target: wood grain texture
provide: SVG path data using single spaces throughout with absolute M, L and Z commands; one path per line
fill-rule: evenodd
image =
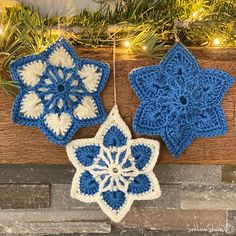
M 0 93 L 0 163 L 13 163 L 17 164 L 24 163 L 65 164 L 69 163 L 64 147 L 59 147 L 50 143 L 37 128 L 26 127 L 14 124 L 11 119 L 11 109 L 14 98 L 6 95 L 2 90 Z M 180 157 L 179 159 L 173 159 L 162 141 L 159 159 L 158 161 L 162 163 L 188 163 L 211 164 L 236 164 L 236 133 L 235 126 L 236 122 L 235 111 L 236 88 L 234 84 L 230 89 L 223 102 L 223 106 L 228 124 L 229 132 L 223 136 L 211 138 L 203 138 L 195 140 Z M 132 121 L 136 109 L 140 102 L 132 90 L 128 80 L 128 73 L 135 68 L 148 65 L 157 63 L 145 57 L 137 57 L 122 50 L 117 50 L 117 60 L 116 64 L 118 103 L 122 117 L 132 130 Z M 229 59 L 236 57 L 232 55 L 227 58 L 225 57 L 222 59 L 219 52 L 212 51 L 205 51 L 201 49 L 194 49 L 193 52 L 202 68 L 214 68 L 226 71 L 236 78 L 236 62 Z M 78 49 L 78 53 L 80 57 L 86 57 L 107 62 L 112 64 L 112 49 L 106 49 L 93 50 L 83 49 Z M 113 88 L 112 65 L 111 67 L 111 76 L 102 94 L 103 101 L 108 114 L 114 104 L 113 96 Z M 97 126 L 79 129 L 73 138 L 86 138 L 93 137 L 100 126 Z M 136 134 L 132 131 L 134 137 L 141 137 Z M 160 140 L 159 137 L 152 137 L 152 138 Z M 144 135 L 142 137 L 149 137 Z

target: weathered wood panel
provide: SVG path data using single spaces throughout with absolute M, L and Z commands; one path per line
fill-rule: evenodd
M 40 163 L 63 164 L 69 163 L 64 148 L 56 146 L 50 143 L 37 128 L 24 127 L 12 123 L 10 115 L 12 105 L 14 98 L 6 95 L 2 90 L 0 92 L 0 163 Z M 229 132 L 224 136 L 212 138 L 203 138 L 195 140 L 191 146 L 183 153 L 179 159 L 173 159 L 162 141 L 161 143 L 161 153 L 159 158 L 159 162 L 164 163 L 190 163 L 213 164 L 236 164 L 236 134 L 235 125 L 236 121 L 235 112 L 235 102 L 236 94 L 234 85 L 227 94 L 223 102 L 223 105 L 228 123 Z M 120 108 L 120 112 L 127 124 L 132 128 L 132 120 L 136 109 L 139 103 L 138 99 L 133 92 L 128 80 L 128 73 L 133 69 L 142 66 L 154 64 L 155 62 L 150 59 L 144 58 L 136 58 L 123 50 L 122 52 L 118 50 L 117 57 L 117 80 L 118 104 Z M 227 59 L 223 53 L 223 60 L 220 53 L 214 51 L 214 53 L 207 51 L 194 49 L 193 51 L 199 60 L 201 67 L 217 68 L 226 71 L 236 78 L 236 62 L 228 59 L 235 57 L 231 55 Z M 111 49 L 90 50 L 82 49 L 78 49 L 79 55 L 83 57 L 87 57 L 99 60 L 103 60 L 112 64 L 112 53 Z M 106 110 L 109 112 L 113 106 L 113 79 L 111 70 L 111 76 L 102 95 Z M 74 138 L 78 138 L 93 137 L 99 126 L 79 129 Z M 139 136 L 133 132 L 134 138 Z

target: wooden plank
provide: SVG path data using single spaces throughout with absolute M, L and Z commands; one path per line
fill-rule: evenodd
M 33 163 L 68 164 L 69 162 L 64 148 L 51 144 L 37 128 L 24 127 L 13 123 L 10 116 L 12 105 L 14 98 L 6 95 L 2 90 L 0 93 L 0 163 Z M 235 102 L 236 94 L 234 85 L 229 91 L 225 97 L 223 105 L 228 123 L 229 132 L 223 136 L 212 138 L 203 138 L 195 140 L 191 146 L 183 153 L 179 159 L 173 159 L 162 141 L 161 143 L 161 153 L 159 158 L 159 162 L 164 163 L 189 163 L 212 164 L 236 164 L 236 145 L 235 124 L 236 120 L 235 111 Z M 133 69 L 142 66 L 150 65 L 156 63 L 151 59 L 136 57 L 124 50 L 117 50 L 117 60 L 116 64 L 117 74 L 117 81 L 118 103 L 120 109 L 120 113 L 132 130 L 132 121 L 136 108 L 140 102 L 132 90 L 128 80 L 128 73 Z M 112 50 L 106 48 L 97 50 L 78 49 L 79 56 L 106 61 L 111 64 L 111 75 L 106 87 L 102 94 L 103 101 L 107 112 L 109 112 L 113 106 L 113 89 L 112 66 Z M 193 49 L 193 53 L 199 58 L 199 62 L 202 67 L 214 68 L 226 71 L 236 78 L 236 70 L 235 72 L 236 62 L 228 59 L 221 59 L 219 53 L 212 54 L 214 59 L 211 59 L 209 50 L 204 54 L 202 50 Z M 74 138 L 86 138 L 94 136 L 99 126 L 100 125 L 81 129 L 75 134 Z M 139 136 L 133 132 L 134 138 Z M 159 140 L 161 140 L 157 137 L 151 137 Z

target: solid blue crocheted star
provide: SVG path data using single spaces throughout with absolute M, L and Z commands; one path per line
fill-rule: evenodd
M 106 116 L 100 95 L 109 77 L 109 68 L 108 64 L 89 59 L 78 58 L 76 53 L 67 41 L 61 38 L 50 46 L 43 52 L 37 55 L 26 56 L 15 61 L 10 65 L 10 70 L 12 79 L 18 82 L 20 89 L 13 106 L 12 117 L 13 121 L 20 124 L 28 126 L 35 126 L 41 129 L 45 136 L 52 142 L 59 145 L 65 145 L 72 137 L 78 128 L 94 125 L 103 122 Z
M 101 208 L 113 221 L 118 222 L 124 217 L 129 210 L 134 200 L 150 200 L 160 197 L 161 192 L 158 181 L 153 172 L 154 167 L 159 153 L 159 142 L 154 140 L 140 138 L 132 140 L 130 130 L 120 117 L 117 106 L 115 106 L 96 134 L 95 138 L 75 140 L 67 145 L 67 153 L 70 160 L 77 170 L 72 183 L 71 196 L 83 202 L 97 202 Z
M 194 138 L 203 137 L 211 137 L 224 134 L 227 130 L 226 122 L 223 110 L 221 104 L 225 94 L 234 81 L 230 75 L 222 71 L 213 69 L 201 69 L 195 59 L 185 47 L 180 43 L 176 43 L 168 52 L 159 65 L 142 67 L 133 71 L 128 75 L 132 86 L 135 92 L 141 101 L 141 103 L 136 112 L 133 124 L 134 130 L 143 134 L 160 135 L 163 139 L 173 156 L 178 157 L 192 142 Z

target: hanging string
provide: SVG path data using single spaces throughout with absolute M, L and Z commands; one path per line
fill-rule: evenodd
M 60 38 L 62 36 L 61 23 L 61 15 L 59 12 L 58 17 L 58 37 Z
M 60 22 L 61 18 L 59 13 L 58 15 L 58 29 L 59 33 L 61 29 L 61 23 Z
M 175 42 L 178 42 L 176 43 L 180 42 L 180 38 L 178 37 L 178 33 L 177 26 L 178 22 L 175 21 L 174 24 L 174 34 Z
M 113 46 L 113 79 L 114 85 L 113 83 L 114 88 L 113 93 L 114 91 L 114 105 L 117 106 L 117 94 L 116 79 L 116 35 L 114 35 Z

